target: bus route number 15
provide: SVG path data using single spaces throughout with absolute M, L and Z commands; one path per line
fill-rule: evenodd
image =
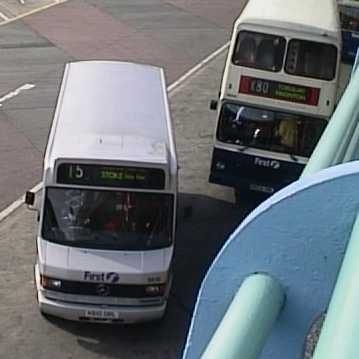
M 269 93 L 269 82 L 258 79 L 254 80 L 252 80 L 251 83 L 250 88 L 251 92 L 260 95 L 268 95 Z
M 69 167 L 69 178 L 72 178 L 79 179 L 83 178 L 84 172 L 84 170 L 78 165 L 72 165 L 70 166 Z

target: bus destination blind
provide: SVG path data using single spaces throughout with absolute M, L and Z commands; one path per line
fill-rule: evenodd
M 270 98 L 292 102 L 300 103 L 308 105 L 317 106 L 319 101 L 320 88 L 316 88 L 280 82 L 245 76 L 242 76 L 240 81 L 239 90 L 240 93 Z
M 66 184 L 106 187 L 121 187 L 147 189 L 165 189 L 165 174 L 163 170 L 155 168 L 151 168 L 119 166 L 115 166 L 88 164 L 61 163 L 57 169 L 57 183 Z

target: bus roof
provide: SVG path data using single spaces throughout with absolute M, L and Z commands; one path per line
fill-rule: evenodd
M 335 38 L 341 38 L 340 25 L 336 0 L 302 0 L 298 1 L 292 0 L 249 0 L 246 6 L 238 18 L 235 23 L 235 28 L 242 24 L 266 25 L 272 27 L 287 29 L 318 34 Z
M 169 111 L 163 69 L 153 66 L 113 61 L 81 61 L 69 63 L 66 66 L 53 122 L 46 151 L 45 162 L 50 160 L 52 167 L 57 159 L 121 160 L 154 163 L 167 163 L 169 152 L 174 156 L 175 148 Z

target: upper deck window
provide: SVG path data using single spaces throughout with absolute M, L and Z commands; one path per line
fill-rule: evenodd
M 233 64 L 236 65 L 260 69 L 268 71 L 277 72 L 281 70 L 283 62 L 286 41 L 283 37 L 261 33 L 246 31 L 241 31 L 238 35 L 232 59 Z
M 285 70 L 288 74 L 326 80 L 333 80 L 336 74 L 337 54 L 337 49 L 334 45 L 304 40 L 294 39 L 289 41 L 285 66 Z

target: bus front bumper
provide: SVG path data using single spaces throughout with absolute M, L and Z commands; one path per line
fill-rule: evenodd
M 37 296 L 39 308 L 42 313 L 58 317 L 69 320 L 90 322 L 111 323 L 121 323 L 128 324 L 159 320 L 163 317 L 166 309 L 167 301 L 160 305 L 146 306 L 120 306 L 98 305 L 75 303 L 64 302 L 51 299 L 45 297 L 41 289 L 37 291 Z

